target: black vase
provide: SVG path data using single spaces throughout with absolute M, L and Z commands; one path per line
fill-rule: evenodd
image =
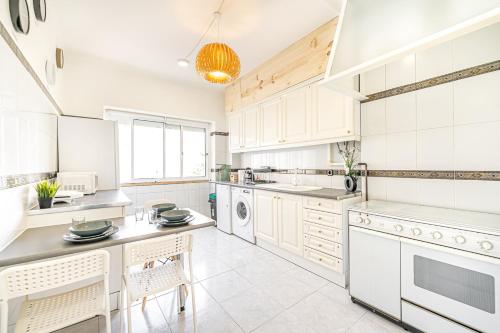
M 357 179 L 351 176 L 348 175 L 344 177 L 344 185 L 347 191 L 353 192 L 356 191 L 357 185 Z
M 41 209 L 52 208 L 53 202 L 53 198 L 51 197 L 49 198 L 38 198 L 39 208 Z

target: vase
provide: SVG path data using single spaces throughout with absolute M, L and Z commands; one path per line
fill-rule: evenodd
M 357 185 L 357 179 L 349 175 L 348 175 L 344 177 L 344 185 L 347 191 L 352 192 L 356 191 Z
M 39 208 L 41 209 L 52 208 L 53 200 L 53 198 L 51 197 L 49 198 L 38 198 Z

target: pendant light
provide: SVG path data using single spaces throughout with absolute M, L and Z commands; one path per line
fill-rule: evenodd
M 214 83 L 223 84 L 229 83 L 238 77 L 240 73 L 240 61 L 238 56 L 234 50 L 226 44 L 219 42 L 220 38 L 220 12 L 214 13 L 217 24 L 217 42 L 204 45 L 200 50 L 196 58 L 196 70 L 206 81 Z
M 214 24 L 217 23 L 217 41 L 213 43 L 204 44 L 197 55 L 195 64 L 197 72 L 208 82 L 219 84 L 226 84 L 236 79 L 240 73 L 240 62 L 239 57 L 231 47 L 224 43 L 220 42 L 220 24 L 221 10 L 224 0 L 223 0 L 220 5 L 208 27 L 202 35 L 193 49 L 188 53 L 186 57 L 178 59 L 177 64 L 181 67 L 186 67 L 190 64 L 188 58 L 201 43 Z

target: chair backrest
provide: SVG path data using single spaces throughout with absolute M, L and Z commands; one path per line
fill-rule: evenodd
M 0 272 L 0 299 L 5 300 L 49 290 L 103 275 L 109 272 L 109 253 L 104 250 L 95 250 L 80 254 L 29 264 L 10 267 Z
M 190 252 L 192 251 L 192 234 L 176 234 L 167 236 L 161 237 L 130 243 L 124 245 L 123 261 L 125 268 L 137 265 L 142 265 L 147 262 L 155 261 L 159 259 L 163 259 L 183 253 Z
M 150 200 L 145 202 L 144 205 L 144 211 L 147 212 L 151 210 L 153 205 L 166 203 L 170 203 L 173 202 L 168 199 L 153 199 L 155 200 Z

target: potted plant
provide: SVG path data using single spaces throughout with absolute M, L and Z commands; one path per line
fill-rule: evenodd
M 343 159 L 345 172 L 344 185 L 347 190 L 352 192 L 356 191 L 357 185 L 357 179 L 358 179 L 356 171 L 354 169 L 356 159 L 356 155 L 357 149 L 355 140 L 351 142 L 353 143 L 349 142 L 337 143 L 337 147 L 339 152 Z
M 51 208 L 53 203 L 53 199 L 55 196 L 60 186 L 57 182 L 50 182 L 46 180 L 36 184 L 35 189 L 37 193 L 39 205 L 40 209 Z

